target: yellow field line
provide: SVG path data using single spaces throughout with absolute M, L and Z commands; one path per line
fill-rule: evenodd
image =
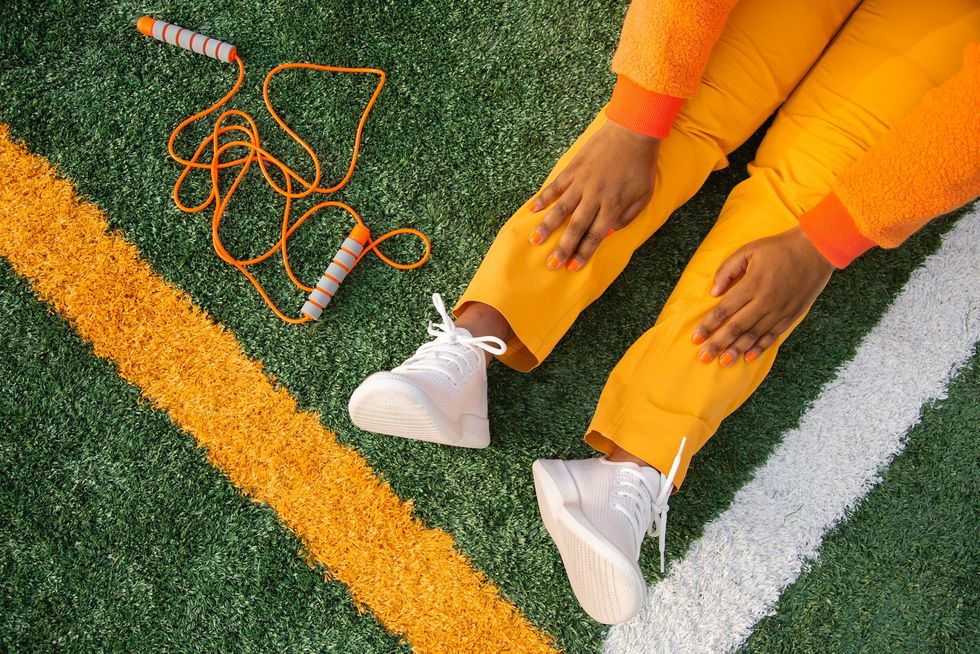
M 0 254 L 91 343 L 95 353 L 114 362 L 120 374 L 206 448 L 209 460 L 243 493 L 274 508 L 285 525 L 300 537 L 311 556 L 350 588 L 355 601 L 368 607 L 390 632 L 404 636 L 418 652 L 448 653 L 553 652 L 546 636 L 531 625 L 467 559 L 455 550 L 453 538 L 443 531 L 424 527 L 412 514 L 410 503 L 401 501 L 386 484 L 380 482 L 358 452 L 338 444 L 314 413 L 300 411 L 288 391 L 274 387 L 258 362 L 248 358 L 233 335 L 214 322 L 183 293 L 157 275 L 128 241 L 108 233 L 105 217 L 96 206 L 79 200 L 70 182 L 57 178 L 50 163 L 10 140 L 6 126 L 0 125 Z

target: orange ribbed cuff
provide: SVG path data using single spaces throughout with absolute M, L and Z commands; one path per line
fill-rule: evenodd
M 837 268 L 844 268 L 856 258 L 877 244 L 859 231 L 853 218 L 837 196 L 832 191 L 814 207 L 800 216 L 800 225 L 804 232 L 820 253 Z
M 651 137 L 662 138 L 666 137 L 685 99 L 667 95 L 648 90 L 625 76 L 619 75 L 613 91 L 611 100 L 606 109 L 607 117 L 618 124 Z

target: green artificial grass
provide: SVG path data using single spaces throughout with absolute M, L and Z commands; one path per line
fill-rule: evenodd
M 782 598 L 776 615 L 762 622 L 744 649 L 748 653 L 784 651 L 815 652 L 974 652 L 980 639 L 980 572 L 975 547 L 980 519 L 977 502 L 978 493 L 976 428 L 980 421 L 980 355 L 975 355 L 969 365 L 950 385 L 948 399 L 924 410 L 922 422 L 909 433 L 909 444 L 884 473 L 882 483 L 867 496 L 849 520 L 827 535 L 819 559 Z
M 606 295 L 587 311 L 547 362 L 528 376 L 494 365 L 490 375 L 494 442 L 486 451 L 455 450 L 368 434 L 352 428 L 345 402 L 363 376 L 401 361 L 424 339 L 431 291 L 458 298 L 501 224 L 530 194 L 607 98 L 613 81 L 608 67 L 626 3 L 338 2 L 26 2 L 7 2 L 0 26 L 0 121 L 59 166 L 164 276 L 235 333 L 248 353 L 367 459 L 428 525 L 442 527 L 522 611 L 572 653 L 598 651 L 605 632 L 574 603 L 557 554 L 537 516 L 529 468 L 535 458 L 590 455 L 581 438 L 607 375 L 631 343 L 652 325 L 669 292 L 758 145 L 758 135 L 645 245 Z M 28 302 L 25 287 L 7 272 L 0 281 L 5 298 L 0 323 L 13 363 L 3 382 L 3 402 L 17 405 L 18 421 L 5 421 L 1 466 L 17 473 L 3 508 L 30 525 L 37 500 L 25 500 L 64 480 L 50 471 L 89 460 L 69 447 L 82 436 L 102 453 L 71 477 L 98 488 L 109 470 L 123 492 L 92 496 L 85 508 L 66 511 L 65 522 L 5 529 L 4 541 L 24 550 L 62 552 L 54 557 L 3 558 L 24 569 L 0 582 L 4 604 L 28 606 L 35 579 L 61 567 L 63 581 L 49 587 L 46 629 L 73 635 L 80 649 L 94 649 L 103 630 L 134 634 L 133 649 L 207 649 L 236 633 L 259 650 L 318 641 L 339 651 L 391 651 L 395 646 L 369 618 L 356 618 L 343 589 L 322 582 L 295 557 L 296 542 L 275 525 L 270 511 L 247 505 L 163 417 L 138 407 L 137 393 L 88 355 L 69 330 Z M 221 96 L 234 80 L 234 68 L 145 38 L 132 27 L 142 13 L 162 18 L 237 44 L 249 74 L 235 105 L 255 115 L 267 146 L 296 167 L 307 166 L 300 150 L 279 133 L 261 104 L 260 87 L 266 70 L 287 60 L 385 68 L 390 79 L 367 126 L 361 161 L 350 185 L 335 197 L 353 204 L 375 232 L 412 225 L 433 238 L 433 260 L 417 272 L 397 272 L 368 257 L 351 275 L 319 324 L 294 328 L 279 322 L 239 273 L 218 260 L 211 250 L 208 215 L 182 215 L 168 198 L 179 168 L 166 156 L 166 138 L 179 120 Z M 875 251 L 835 277 L 760 389 L 697 456 L 682 492 L 673 498 L 667 556 L 680 558 L 708 520 L 718 514 L 844 361 L 952 222 L 942 218 L 894 252 Z M 306 72 L 283 74 L 272 90 L 279 111 L 319 152 L 329 177 L 345 168 L 356 119 L 374 81 Z M 95 559 L 72 557 L 60 542 L 105 538 L 99 515 L 129 516 L 146 536 L 126 556 L 148 556 L 168 572 L 145 579 L 134 571 L 95 578 Z M 276 237 L 282 202 L 254 176 L 237 195 L 221 234 L 238 256 L 257 253 Z M 327 212 L 300 233 L 289 251 L 301 278 L 316 279 L 350 227 L 345 217 Z M 273 263 L 258 272 L 281 305 L 297 311 L 303 300 Z M 57 385 L 91 434 L 67 425 L 43 389 Z M 758 651 L 784 651 L 796 636 L 793 629 L 753 643 Z M 647 548 L 641 564 L 652 581 L 659 575 L 655 548 Z M 419 255 L 418 245 L 406 240 L 392 249 L 404 259 Z M 25 625 L 4 621 L 5 642 L 15 643 Z M 259 618 L 244 599 L 255 592 L 270 613 Z M 140 587 L 163 600 L 133 603 Z M 976 471 L 963 460 L 957 470 L 975 483 Z M 173 641 L 153 640 L 158 623 Z M 64 448 L 53 447 L 62 433 L 74 436 Z M 215 554 L 205 561 L 188 541 Z M 838 601 L 819 592 L 805 602 Z M 923 606 L 922 623 L 940 619 Z M 17 463 L 33 439 L 32 459 Z M 947 588 L 949 595 L 966 598 L 967 589 Z M 150 468 L 161 482 L 144 486 Z M 201 605 L 221 617 L 200 617 Z
M 206 461 L 190 436 L 181 433 L 163 412 L 152 409 L 135 388 L 122 380 L 109 362 L 96 358 L 70 327 L 32 297 L 28 284 L 0 262 L 0 309 L 4 336 L 0 343 L 0 569 L 0 650 L 10 652 L 166 652 L 185 651 L 388 653 L 407 651 L 372 618 L 358 613 L 344 584 L 326 581 L 297 555 L 301 543 L 278 524 L 273 510 L 242 497 Z

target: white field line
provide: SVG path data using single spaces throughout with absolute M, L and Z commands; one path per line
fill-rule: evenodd
M 949 380 L 969 358 L 980 335 L 980 216 L 976 207 L 947 233 L 941 246 L 914 274 L 875 328 L 864 338 L 853 360 L 844 365 L 803 416 L 798 428 L 789 431 L 767 461 L 735 496 L 729 509 L 708 525 L 683 559 L 672 564 L 665 580 L 651 586 L 647 605 L 633 621 L 611 628 L 603 650 L 608 654 L 651 654 L 655 652 L 731 652 L 745 642 L 760 619 L 774 612 L 782 590 L 796 581 L 806 561 L 815 559 L 825 533 L 843 519 L 880 480 L 880 473 L 904 446 L 906 434 L 920 419 L 922 405 L 944 397 Z

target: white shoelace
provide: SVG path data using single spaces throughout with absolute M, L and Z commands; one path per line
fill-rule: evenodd
M 431 299 L 442 320 L 440 324 L 428 323 L 427 332 L 436 339 L 421 346 L 414 355 L 396 369 L 406 371 L 432 371 L 445 375 L 456 389 L 460 387 L 460 377 L 467 377 L 475 371 L 470 362 L 469 353 L 475 353 L 481 358 L 484 351 L 494 355 L 500 355 L 506 352 L 507 346 L 501 339 L 491 336 L 474 337 L 461 332 L 455 325 L 439 293 L 434 293 Z M 439 362 L 452 364 L 456 370 L 455 374 Z M 460 344 L 465 349 L 459 349 Z
M 660 491 L 655 494 L 646 476 L 636 468 L 622 467 L 614 481 L 613 498 L 623 498 L 626 502 L 616 499 L 610 500 L 610 507 L 624 515 L 633 527 L 638 551 L 646 532 L 659 538 L 660 565 L 662 575 L 665 571 L 665 554 L 668 501 L 673 488 L 673 482 L 681 461 L 681 457 L 686 441 L 686 436 L 681 443 L 668 474 L 660 474 Z

